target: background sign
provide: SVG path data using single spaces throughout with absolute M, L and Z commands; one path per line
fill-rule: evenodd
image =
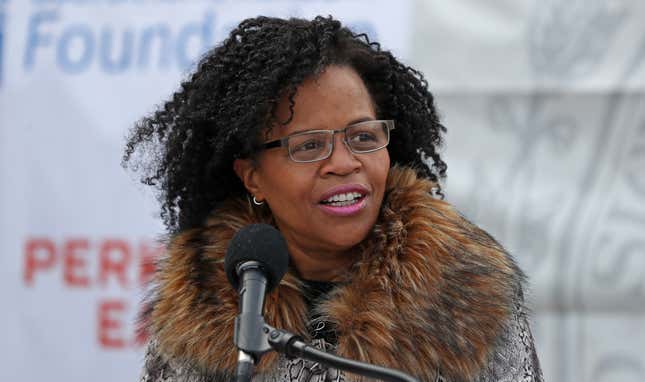
M 0 380 L 39 381 L 136 381 L 142 365 L 143 347 L 135 335 L 134 320 L 144 285 L 152 273 L 151 260 L 161 252 L 156 240 L 164 233 L 154 196 L 119 166 L 127 129 L 171 95 L 202 53 L 219 42 L 242 19 L 258 15 L 310 17 L 331 14 L 359 32 L 364 32 L 426 75 L 448 131 L 445 153 L 448 165 L 447 199 L 500 240 L 516 257 L 530 277 L 529 303 L 533 309 L 533 330 L 547 381 L 641 381 L 645 366 L 645 160 L 645 3 L 634 1 L 465 1 L 412 0 L 395 2 L 360 0 L 277 1 L 69 0 L 0 0 L 0 296 L 4 307 L 0 316 Z
M 332 14 L 357 29 L 380 39 L 403 56 L 408 55 L 411 29 L 393 26 L 411 24 L 411 3 L 403 1 L 394 10 L 384 1 L 60 1 L 0 1 L 0 135 L 0 226 L 0 292 L 5 307 L 0 318 L 0 380 L 113 381 L 136 381 L 142 364 L 142 341 L 136 337 L 134 321 L 144 285 L 152 273 L 151 261 L 160 251 L 154 240 L 163 233 L 154 196 L 119 166 L 126 133 L 136 120 L 152 111 L 176 89 L 202 53 L 222 40 L 242 19 L 262 14 L 301 17 Z

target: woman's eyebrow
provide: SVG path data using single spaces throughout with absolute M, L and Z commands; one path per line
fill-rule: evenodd
M 316 126 L 318 127 L 308 128 L 304 128 L 294 127 L 294 131 L 292 131 L 285 135 L 286 136 L 290 136 L 294 134 L 302 133 L 310 131 L 327 130 L 336 130 L 334 129 L 326 128 L 323 126 Z M 375 117 L 367 116 L 362 116 L 364 117 L 359 117 L 352 120 L 348 123 L 347 123 L 345 127 L 358 123 L 375 120 Z
M 359 123 L 369 121 L 375 120 L 377 118 L 371 117 L 366 116 L 364 117 L 360 117 L 351 121 L 346 125 L 348 126 Z

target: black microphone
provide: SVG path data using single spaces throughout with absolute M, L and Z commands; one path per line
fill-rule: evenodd
M 272 226 L 265 224 L 253 224 L 243 228 L 234 235 L 227 249 L 224 265 L 229 281 L 239 293 L 239 313 L 235 322 L 234 341 L 239 351 L 237 374 L 237 381 L 250 381 L 254 367 L 260 357 L 268 348 L 266 337 L 262 332 L 264 327 L 263 310 L 265 293 L 270 291 L 277 286 L 287 270 L 289 257 L 286 242 L 280 232 Z

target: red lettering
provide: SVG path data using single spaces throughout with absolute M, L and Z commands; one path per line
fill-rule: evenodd
M 107 300 L 99 303 L 98 312 L 98 330 L 97 334 L 99 343 L 102 347 L 112 349 L 120 349 L 125 348 L 126 344 L 125 340 L 120 332 L 123 326 L 121 321 L 114 315 L 122 315 L 127 307 L 124 302 L 120 300 Z
M 156 266 L 156 259 L 163 253 L 164 247 L 160 245 L 156 244 L 150 245 L 150 243 L 142 242 L 140 246 L 140 254 L 139 261 L 140 259 L 139 274 L 139 281 L 140 285 L 144 285 L 148 283 L 152 278 L 155 272 Z
M 63 261 L 64 268 L 63 272 L 64 276 L 64 280 L 67 285 L 75 287 L 89 287 L 89 279 L 87 275 L 80 273 L 86 268 L 86 262 L 82 252 L 87 252 L 89 248 L 88 240 L 84 239 L 72 239 L 65 242 L 64 249 L 64 263 Z
M 38 238 L 40 239 L 31 239 L 27 240 L 25 247 L 24 268 L 23 277 L 25 284 L 29 286 L 33 285 L 35 272 L 52 268 L 56 261 L 56 249 L 54 243 L 48 239 Z
M 126 272 L 131 261 L 131 255 L 129 246 L 124 240 L 107 240 L 101 244 L 99 255 L 100 262 L 99 273 L 99 282 L 104 286 L 107 284 L 109 275 L 112 274 L 116 277 L 121 287 L 127 288 L 128 284 Z
M 46 273 L 61 272 L 64 285 L 69 287 L 82 288 L 88 288 L 94 285 L 105 287 L 112 283 L 121 288 L 129 288 L 138 282 L 140 286 L 148 284 L 153 277 L 155 272 L 157 259 L 163 254 L 165 247 L 154 241 L 143 239 L 137 242 L 117 238 L 91 241 L 86 237 L 81 236 L 57 242 L 51 238 L 27 238 L 24 243 L 23 264 L 23 280 L 26 286 L 34 286 L 39 273 Z

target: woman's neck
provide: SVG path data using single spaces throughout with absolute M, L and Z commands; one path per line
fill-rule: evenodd
M 326 251 L 306 249 L 301 248 L 296 245 L 288 245 L 291 259 L 301 278 L 306 280 L 319 281 L 335 281 L 349 269 L 355 260 L 355 252 L 350 250 L 342 252 L 336 251 Z

